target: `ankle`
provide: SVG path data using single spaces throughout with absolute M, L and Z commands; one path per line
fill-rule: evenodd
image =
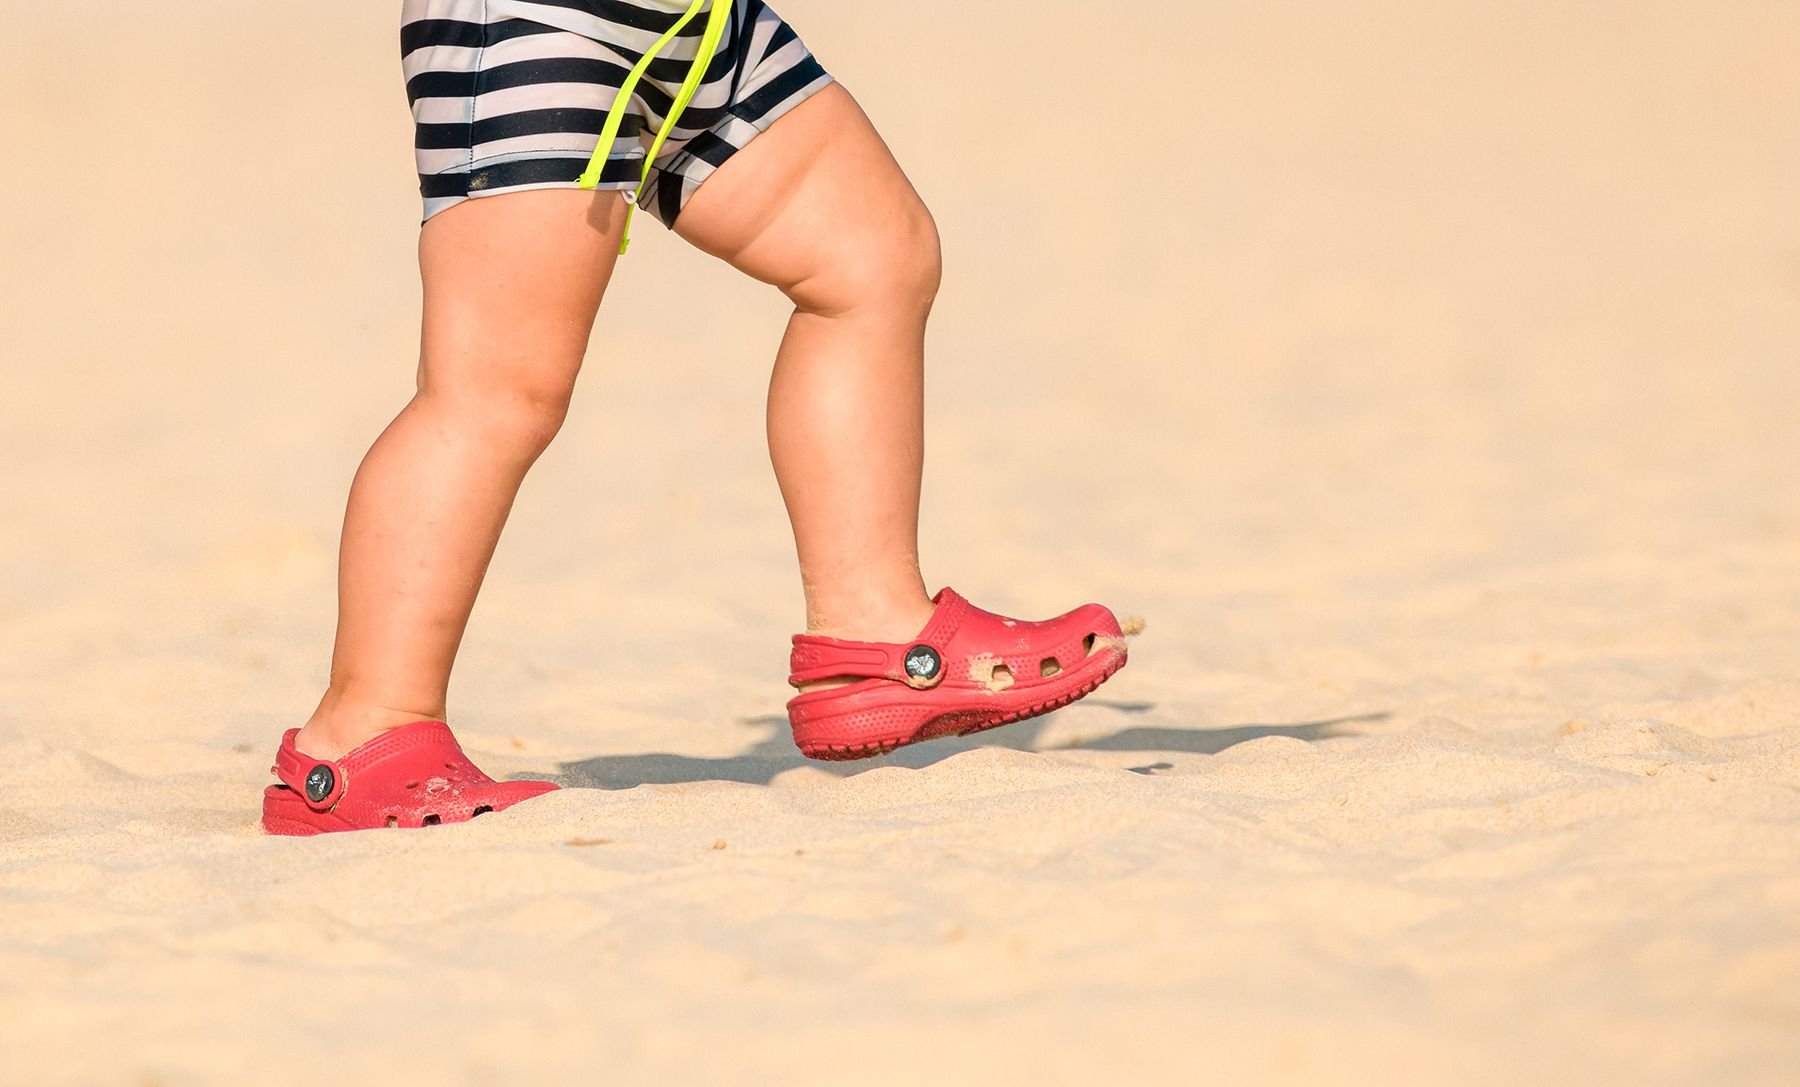
M 935 609 L 931 601 L 922 595 L 914 599 L 892 600 L 826 609 L 809 606 L 806 633 L 811 634 L 860 641 L 899 642 L 913 638 L 923 629 Z
M 304 754 L 319 758 L 334 759 L 346 754 L 384 732 L 421 720 L 443 720 L 442 706 L 421 710 L 401 708 L 353 698 L 333 688 L 329 690 L 296 738 L 296 748 Z

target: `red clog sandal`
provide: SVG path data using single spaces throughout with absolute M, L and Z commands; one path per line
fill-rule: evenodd
M 1046 713 L 1089 694 L 1127 662 L 1126 640 L 1114 613 L 1099 604 L 1087 604 L 1052 620 L 1037 622 L 1010 619 L 976 608 L 949 587 L 935 596 L 936 610 L 917 638 L 905 643 L 872 643 L 801 634 L 792 638 L 790 685 L 829 679 L 856 679 L 847 685 L 804 692 L 791 699 L 787 706 L 795 742 L 807 757 L 829 760 L 857 759 L 883 754 L 900 746 L 947 735 L 966 735 Z
M 419 721 L 385 732 L 336 760 L 317 759 L 299 752 L 294 745 L 299 729 L 289 729 L 284 735 L 272 770 L 282 783 L 269 786 L 264 793 L 263 827 L 268 834 L 305 836 L 328 832 L 393 827 L 418 827 L 465 821 L 557 789 L 555 784 L 543 781 L 497 782 L 472 764 L 443 721 Z

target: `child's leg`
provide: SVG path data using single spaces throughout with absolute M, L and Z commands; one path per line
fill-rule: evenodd
M 917 566 L 917 528 L 922 460 L 923 337 L 939 278 L 939 243 L 931 217 L 865 115 L 846 91 L 834 84 L 812 96 L 733 156 L 701 186 L 677 220 L 676 231 L 693 244 L 786 293 L 796 306 L 775 362 L 768 400 L 768 435 L 772 459 L 793 528 L 806 598 L 808 632 L 893 642 L 916 635 L 933 611 Z
M 340 552 L 338 625 L 329 688 L 298 739 L 299 750 L 316 757 L 334 758 L 389 727 L 444 715 L 449 672 L 479 587 L 520 482 L 562 423 L 596 311 L 615 262 L 624 206 L 616 192 L 528 191 L 468 201 L 434 216 L 421 230 L 420 257 L 424 309 L 417 393 L 371 448 L 352 485 Z

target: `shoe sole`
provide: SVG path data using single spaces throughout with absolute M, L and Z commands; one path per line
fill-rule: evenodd
M 959 710 L 929 719 L 917 729 L 903 736 L 857 744 L 836 744 L 796 740 L 796 744 L 805 757 L 820 761 L 853 761 L 887 754 L 901 747 L 928 740 L 952 736 L 968 736 L 1045 714 L 1072 703 L 1090 694 L 1124 666 L 1128 656 L 1122 652 L 1113 652 L 1111 660 L 1079 684 L 1041 701 L 1007 711 Z

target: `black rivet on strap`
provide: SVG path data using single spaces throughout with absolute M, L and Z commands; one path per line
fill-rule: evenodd
M 910 680 L 928 682 L 935 679 L 941 670 L 942 665 L 941 658 L 936 650 L 932 646 L 920 644 L 912 647 L 906 651 L 903 659 L 905 671 Z
M 305 789 L 308 799 L 314 803 L 322 803 L 332 792 L 335 786 L 335 777 L 331 768 L 324 764 L 318 764 L 309 772 L 305 780 Z

